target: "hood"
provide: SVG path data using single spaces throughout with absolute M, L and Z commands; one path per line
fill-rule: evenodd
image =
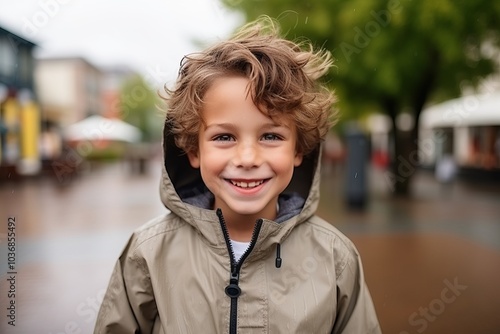
M 164 163 L 160 187 L 161 199 L 166 208 L 180 217 L 198 230 L 212 243 L 220 243 L 219 237 L 214 235 L 210 226 L 212 221 L 218 225 L 218 218 L 214 210 L 207 209 L 208 203 L 212 202 L 213 196 L 204 185 L 199 169 L 192 168 L 186 153 L 175 145 L 175 141 L 170 129 L 170 123 L 167 119 L 165 123 L 163 142 Z M 264 220 L 265 227 L 261 233 L 271 234 L 273 241 L 279 243 L 286 237 L 293 227 L 305 221 L 315 213 L 319 200 L 320 168 L 319 164 L 321 151 L 320 144 L 314 151 L 303 158 L 302 164 L 295 168 L 291 182 L 280 197 L 279 204 L 280 208 L 277 221 Z M 284 207 L 288 209 L 295 205 L 294 214 L 282 212 Z

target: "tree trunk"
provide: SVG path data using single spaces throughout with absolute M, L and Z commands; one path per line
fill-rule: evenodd
M 410 191 L 411 180 L 418 166 L 418 156 L 416 147 L 416 143 L 412 139 L 412 131 L 402 131 L 395 129 L 394 154 L 395 152 L 394 159 L 392 164 L 393 172 L 396 178 L 394 189 L 394 195 L 399 196 L 410 196 Z
M 391 170 L 388 176 L 393 193 L 397 196 L 410 196 L 410 190 L 411 180 L 419 166 L 419 157 L 418 134 L 420 115 L 432 89 L 436 79 L 436 73 L 439 60 L 439 55 L 436 50 L 430 50 L 428 61 L 422 72 L 420 79 L 412 95 L 411 102 L 411 109 L 414 120 L 413 128 L 409 131 L 402 131 L 397 129 L 396 122 L 396 117 L 398 112 L 399 106 L 395 98 L 386 98 L 384 103 L 386 110 L 392 121 L 392 136 L 394 144 L 394 150 L 391 163 Z
M 429 56 L 427 64 L 421 73 L 422 74 L 419 82 L 414 92 L 412 100 L 412 113 L 414 117 L 414 126 L 411 134 L 412 138 L 411 139 L 415 145 L 414 149 L 418 151 L 419 129 L 419 122 L 422 111 L 428 99 L 430 94 L 434 87 L 437 75 L 440 57 L 438 52 L 434 48 L 430 48 L 428 56 Z M 417 156 L 417 164 L 418 162 L 418 154 Z
M 410 182 L 412 177 L 416 170 L 414 153 L 415 151 L 412 140 L 412 132 L 408 131 L 398 131 L 396 124 L 396 118 L 399 108 L 398 101 L 394 98 L 389 97 L 384 100 L 384 107 L 387 113 L 391 117 L 392 123 L 392 129 L 391 136 L 393 144 L 393 152 L 391 159 L 390 170 L 386 172 L 385 178 L 387 183 L 395 196 L 409 196 Z

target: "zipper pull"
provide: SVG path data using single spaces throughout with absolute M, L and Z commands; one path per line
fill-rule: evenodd
M 238 287 L 239 279 L 239 273 L 232 273 L 231 276 L 230 280 L 230 284 L 225 288 L 225 294 L 231 298 L 237 298 L 241 294 L 241 290 L 239 286 Z
M 281 247 L 280 243 L 278 243 L 276 249 L 276 253 L 275 266 L 276 268 L 280 268 L 282 264 L 282 258 L 280 257 L 280 253 Z

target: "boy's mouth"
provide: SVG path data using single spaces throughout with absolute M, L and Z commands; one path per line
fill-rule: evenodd
M 259 186 L 268 180 L 262 180 L 244 181 L 228 180 L 231 184 L 235 186 L 240 188 L 247 189 L 254 188 Z

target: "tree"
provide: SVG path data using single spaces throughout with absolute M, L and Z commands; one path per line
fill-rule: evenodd
M 156 138 L 161 132 L 161 119 L 157 111 L 158 100 L 158 96 L 146 83 L 140 75 L 135 75 L 124 81 L 120 94 L 120 110 L 124 121 L 125 121 L 139 128 L 142 134 L 143 141 L 150 141 Z
M 427 103 L 459 96 L 463 85 L 477 86 L 481 78 L 497 71 L 492 51 L 497 51 L 500 44 L 500 2 L 487 0 L 347 0 L 223 0 L 227 6 L 243 13 L 248 21 L 253 20 L 262 15 L 268 15 L 277 19 L 288 38 L 306 37 L 314 43 L 331 51 L 336 61 L 336 66 L 329 76 L 329 82 L 336 91 L 342 102 L 340 106 L 342 113 L 356 116 L 365 111 L 379 110 L 388 114 L 393 121 L 393 129 L 397 129 L 396 116 L 403 111 L 413 115 L 413 128 L 408 132 L 393 130 L 394 150 L 392 170 L 388 178 L 396 194 L 409 194 L 410 179 L 418 163 L 418 123 L 421 111 Z

